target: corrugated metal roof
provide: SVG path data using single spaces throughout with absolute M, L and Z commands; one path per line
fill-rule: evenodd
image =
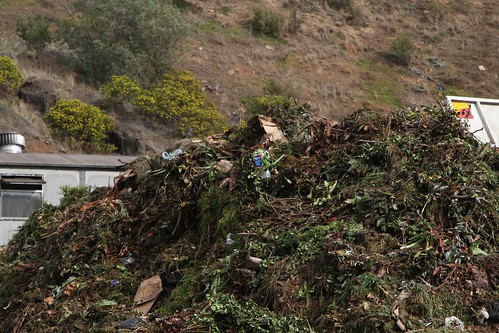
M 39 168 L 62 169 L 85 169 L 87 170 L 96 169 L 100 170 L 105 169 L 118 169 L 125 164 L 131 162 L 137 158 L 137 156 L 105 155 L 77 154 L 57 154 L 35 153 L 21 153 L 17 154 L 9 153 L 0 153 L 0 168 L 10 168 L 14 167 L 27 168 Z

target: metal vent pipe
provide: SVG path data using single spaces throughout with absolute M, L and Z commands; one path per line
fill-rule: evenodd
M 19 133 L 11 132 L 7 132 L 3 133 L 0 133 L 0 152 L 5 153 L 21 153 L 25 147 L 25 140 L 24 136 Z

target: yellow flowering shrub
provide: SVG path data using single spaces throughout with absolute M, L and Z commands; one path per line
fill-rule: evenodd
M 104 95 L 109 99 L 123 98 L 135 105 L 143 113 L 152 116 L 162 123 L 177 126 L 179 132 L 183 133 L 189 128 L 193 130 L 196 135 L 201 136 L 222 132 L 227 126 L 227 119 L 217 111 L 213 103 L 208 102 L 206 94 L 204 93 L 198 80 L 194 77 L 192 73 L 183 71 L 165 74 L 162 81 L 158 84 L 150 89 L 142 89 L 138 88 L 138 83 L 127 77 L 113 77 L 112 81 L 102 89 Z
M 0 56 L 0 85 L 8 87 L 13 89 L 17 89 L 21 86 L 22 82 L 22 76 L 21 72 L 19 68 L 15 63 L 13 59 L 7 56 Z
M 56 137 L 63 139 L 67 139 L 73 144 L 77 144 L 93 152 L 110 152 L 116 150 L 115 146 L 107 143 L 108 133 L 115 129 L 115 123 L 113 118 L 107 115 L 100 109 L 94 106 L 86 104 L 77 99 L 68 101 L 66 100 L 58 100 L 49 113 L 44 116 L 44 119 L 53 132 Z
M 139 82 L 133 79 L 126 75 L 122 76 L 118 76 L 114 75 L 116 76 L 112 76 L 111 81 L 105 85 L 100 89 L 101 93 L 109 100 L 117 100 L 121 99 L 126 101 L 133 102 L 138 95 L 140 94 L 141 90 Z

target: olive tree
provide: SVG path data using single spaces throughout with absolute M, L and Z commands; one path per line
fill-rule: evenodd
M 190 29 L 185 19 L 179 11 L 168 2 L 157 0 L 75 0 L 72 4 L 73 12 L 67 20 L 63 21 L 58 30 L 61 38 L 74 53 L 77 68 L 85 75 L 99 82 L 106 81 L 113 75 L 127 75 L 144 83 L 149 84 L 161 79 L 163 74 L 171 68 L 179 58 L 182 52 L 184 41 Z

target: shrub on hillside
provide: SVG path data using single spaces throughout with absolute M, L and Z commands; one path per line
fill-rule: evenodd
M 111 81 L 105 85 L 101 88 L 101 92 L 107 100 L 121 100 L 133 103 L 138 96 L 140 95 L 141 91 L 140 83 L 136 80 L 133 79 L 128 76 L 124 75 L 125 76 L 112 76 Z
M 303 20 L 299 17 L 298 13 L 299 12 L 295 9 L 291 11 L 288 21 L 287 30 L 292 35 L 296 34 L 299 30 L 303 22 Z
M 259 96 L 247 98 L 242 101 L 245 107 L 246 111 L 251 115 L 260 114 L 270 116 L 275 116 L 275 113 L 282 109 L 288 109 L 297 105 L 295 101 L 289 98 L 282 95 L 276 95 L 268 94 L 264 96 Z
M 297 94 L 296 90 L 293 86 L 292 82 L 288 81 L 279 81 L 272 78 L 266 79 L 265 85 L 263 89 L 265 95 L 271 95 L 276 96 L 281 95 L 288 98 L 298 97 L 295 95 Z
M 273 37 L 279 37 L 282 35 L 284 27 L 284 17 L 280 14 L 273 11 L 269 9 L 256 8 L 253 13 L 253 17 L 250 22 L 252 31 L 256 33 Z
M 181 134 L 190 128 L 196 135 L 201 136 L 222 132 L 227 127 L 227 120 L 218 112 L 213 104 L 207 101 L 207 97 L 198 81 L 192 73 L 179 71 L 164 75 L 160 83 L 149 89 L 141 89 L 136 81 L 127 77 L 113 77 L 112 81 L 104 86 L 101 91 L 109 99 L 123 99 L 135 105 L 142 113 L 150 115 L 165 125 L 176 126 Z
M 25 20 L 19 17 L 17 18 L 16 25 L 17 33 L 20 38 L 24 40 L 28 49 L 33 51 L 37 54 L 40 54 L 52 40 L 51 34 L 49 30 L 49 26 L 48 21 L 45 17 L 39 14 L 34 17 L 30 17 Z
M 100 109 L 94 106 L 86 104 L 76 99 L 71 101 L 61 100 L 57 101 L 49 113 L 44 116 L 44 119 L 56 137 L 60 139 L 67 139 L 70 144 L 78 145 L 91 152 L 110 152 L 116 150 L 115 146 L 107 143 L 108 135 L 115 127 L 114 119 L 106 114 Z
M 325 0 L 325 3 L 330 7 L 336 10 L 348 10 L 352 8 L 353 4 L 352 5 L 352 0 Z
M 106 81 L 113 75 L 127 75 L 145 84 L 150 84 L 161 80 L 163 74 L 171 68 L 179 57 L 182 51 L 182 42 L 190 30 L 186 20 L 175 6 L 165 4 L 161 1 L 151 0 L 76 0 L 73 4 L 75 11 L 71 17 L 62 23 L 58 30 L 61 39 L 74 51 L 75 59 L 78 69 L 90 78 L 99 81 Z
M 389 58 L 398 63 L 403 65 L 407 65 L 411 62 L 415 55 L 417 49 L 412 40 L 410 36 L 406 34 L 402 34 L 397 37 L 392 44 L 390 50 L 388 54 Z
M 12 58 L 5 56 L 0 56 L 0 86 L 5 87 L 12 89 L 18 89 L 22 83 L 22 75 L 20 69 L 17 65 Z

